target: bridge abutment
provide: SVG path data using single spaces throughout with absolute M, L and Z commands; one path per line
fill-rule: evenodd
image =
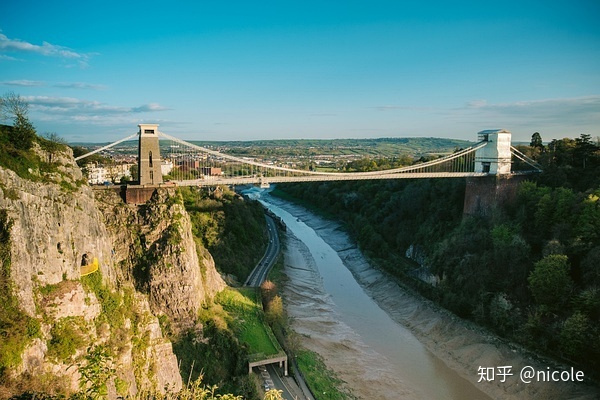
M 471 177 L 466 179 L 466 185 L 463 212 L 464 216 L 476 215 L 483 216 L 491 216 L 494 210 L 501 206 L 513 203 L 516 200 L 518 185 L 527 178 L 522 175 L 514 175 L 506 174 L 504 175 L 492 175 L 485 177 Z
M 489 216 L 498 207 L 515 201 L 517 193 L 518 184 L 523 181 L 524 177 L 512 174 L 511 169 L 512 156 L 511 151 L 511 132 L 502 129 L 484 130 L 478 133 L 478 139 L 488 143 L 483 147 L 477 150 L 475 156 L 475 172 L 490 174 L 486 177 L 473 177 L 467 178 L 463 211 L 463 215 L 474 215 Z

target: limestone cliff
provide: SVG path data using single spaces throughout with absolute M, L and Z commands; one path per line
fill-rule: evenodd
M 110 283 L 114 282 L 114 269 L 110 254 L 111 245 L 94 200 L 91 188 L 86 185 L 77 186 L 77 182 L 83 178 L 81 172 L 75 163 L 65 155 L 61 157 L 54 156 L 54 163 L 59 163 L 62 174 L 43 175 L 37 182 L 20 178 L 16 173 L 10 170 L 0 169 L 0 209 L 6 209 L 13 222 L 11 233 L 11 277 L 15 284 L 16 293 L 23 308 L 29 315 L 36 315 L 34 287 L 58 283 L 66 279 L 78 279 L 82 259 L 85 254 L 98 258 L 103 275 Z
M 96 193 L 83 182 L 81 173 L 69 151 L 50 155 L 36 146 L 35 151 L 54 165 L 53 172 L 29 171 L 36 179 L 24 179 L 11 170 L 0 168 L 0 210 L 6 217 L 7 254 L 1 275 L 20 310 L 32 322 L 23 348 L 10 344 L 20 352 L 20 361 L 0 365 L 0 398 L 25 390 L 67 393 L 78 390 L 107 390 L 109 397 L 115 398 L 119 395 L 133 395 L 143 390 L 163 391 L 166 386 L 178 390 L 182 384 L 177 361 L 170 343 L 163 335 L 158 316 L 167 319 L 176 330 L 192 325 L 200 307 L 225 286 L 209 255 L 201 249 L 197 252 L 190 228 L 189 217 L 174 192 L 157 192 L 148 204 L 141 206 L 126 206 L 115 192 L 107 191 Z M 86 367 L 94 362 L 111 372 L 107 381 L 101 382 L 101 375 L 89 377 Z M 80 277 L 81 267 L 91 261 L 98 262 L 99 270 L 85 277 Z
M 151 310 L 157 315 L 167 315 L 175 329 L 190 328 L 202 304 L 212 299 L 216 293 L 222 290 L 225 284 L 215 268 L 214 262 L 209 253 L 198 244 L 198 250 L 192 234 L 190 218 L 183 205 L 181 197 L 172 189 L 162 188 L 157 190 L 146 204 L 139 206 L 125 204 L 114 190 L 95 190 L 97 202 L 109 231 L 113 245 L 113 260 L 121 266 L 117 270 L 119 282 L 131 282 L 137 290 L 148 295 Z

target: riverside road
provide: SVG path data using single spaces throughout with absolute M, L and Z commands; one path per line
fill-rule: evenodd
M 263 257 L 249 276 L 244 286 L 256 287 L 260 286 L 264 281 L 275 262 L 280 251 L 280 241 L 276 229 L 275 223 L 271 217 L 267 215 L 265 215 L 267 223 L 269 242 L 267 248 Z
M 272 217 L 265 215 L 267 224 L 269 242 L 267 248 L 263 257 L 249 276 L 244 286 L 254 287 L 258 287 L 263 283 L 276 260 L 281 248 L 279 237 L 275 223 Z M 280 376 L 280 372 L 274 365 L 267 365 L 265 372 L 269 373 L 269 380 L 273 383 L 274 387 L 270 387 L 283 391 L 282 395 L 284 399 L 288 400 L 297 399 L 303 399 L 314 400 L 304 382 L 300 382 L 304 389 L 303 391 L 298 384 L 293 378 Z M 294 364 L 292 368 L 297 371 Z

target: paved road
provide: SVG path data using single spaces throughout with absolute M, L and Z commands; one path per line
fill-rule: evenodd
M 267 223 L 269 242 L 264 256 L 251 273 L 246 281 L 245 286 L 258 287 L 263 283 L 270 270 L 274 264 L 280 251 L 280 242 L 275 223 L 271 217 L 267 215 L 265 215 Z
M 269 243 L 263 257 L 249 276 L 244 286 L 258 287 L 263 283 L 275 262 L 280 251 L 280 242 L 275 223 L 271 216 L 265 215 L 268 229 Z M 260 371 L 263 382 L 267 379 L 273 383 L 274 389 L 283 390 L 283 397 L 287 400 L 295 400 L 302 399 L 315 400 L 309 393 L 305 394 L 293 378 L 281 376 L 281 370 L 274 365 L 267 365 L 265 373 Z M 262 376 L 266 373 L 269 375 Z M 304 391 L 308 392 L 307 388 Z M 304 387 L 306 385 L 302 382 Z
M 302 392 L 294 380 L 290 377 L 285 377 L 280 375 L 281 370 L 277 368 L 273 365 L 267 365 L 267 371 L 268 371 L 276 389 L 283 390 L 282 396 L 286 400 L 302 400 L 306 399 Z

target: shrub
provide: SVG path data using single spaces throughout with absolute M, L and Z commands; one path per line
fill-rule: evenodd
M 52 359 L 64 362 L 69 361 L 75 354 L 78 348 L 84 345 L 84 341 L 81 329 L 82 322 L 81 317 L 77 318 L 73 317 L 68 317 L 59 320 L 51 329 L 50 334 L 52 336 L 48 343 L 48 351 L 47 356 Z

